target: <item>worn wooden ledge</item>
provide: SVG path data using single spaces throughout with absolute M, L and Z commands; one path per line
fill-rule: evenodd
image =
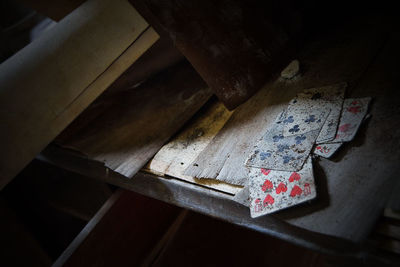
M 204 188 L 201 186 L 171 178 L 160 177 L 142 172 L 137 173 L 133 178 L 129 179 L 105 167 L 102 163 L 85 158 L 73 151 L 67 150 L 55 145 L 50 145 L 36 159 L 88 177 L 101 180 L 117 186 L 126 189 L 184 208 L 239 225 L 313 250 L 328 254 L 338 254 L 342 256 L 357 257 L 362 257 L 364 253 L 359 244 L 342 239 L 309 231 L 305 229 L 293 226 L 284 221 L 279 219 L 274 216 L 264 216 L 253 220 L 250 216 L 248 208 L 234 201 L 231 195 L 213 190 Z

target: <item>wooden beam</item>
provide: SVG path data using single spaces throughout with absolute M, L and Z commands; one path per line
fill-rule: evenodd
M 302 22 L 298 19 L 300 14 L 294 14 L 293 10 L 288 1 L 279 1 L 279 6 L 272 1 L 257 1 L 251 0 L 245 1 L 227 0 L 223 1 L 181 0 L 136 0 L 132 2 L 144 2 L 160 23 L 167 31 L 177 47 L 193 66 L 228 109 L 233 109 L 246 100 L 264 85 L 276 67 L 287 60 L 285 56 L 290 38 L 298 35 Z
M 200 109 L 212 94 L 195 70 L 186 62 L 177 65 L 153 77 L 135 88 L 128 88 L 112 95 L 95 102 L 68 127 L 64 131 L 55 141 L 59 145 L 76 150 L 92 159 L 104 162 L 107 167 L 125 176 L 130 178 L 146 164 L 170 137 L 178 131 L 183 125 L 188 120 Z
M 96 265 L 107 266 L 137 266 L 154 258 L 154 249 L 160 250 L 167 240 L 164 235 L 182 210 L 178 208 L 156 200 L 145 197 L 135 193 L 123 190 L 119 190 L 110 198 L 58 259 L 53 266 L 92 266 Z

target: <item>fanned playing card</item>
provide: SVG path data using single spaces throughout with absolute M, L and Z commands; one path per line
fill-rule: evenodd
M 358 129 L 367 113 L 369 103 L 371 100 L 370 96 L 366 98 L 357 98 L 345 99 L 344 102 L 342 111 L 337 132 L 335 139 L 328 143 L 333 143 L 348 142 L 352 140 L 357 133 Z
M 269 129 L 262 139 L 257 142 L 252 153 L 246 161 L 246 166 L 285 171 L 298 171 L 302 168 L 305 161 L 309 155 L 312 148 L 324 122 L 329 113 L 325 113 L 320 119 L 319 128 L 300 134 L 288 136 L 283 136 L 283 130 L 289 117 L 285 116 L 285 113 L 281 113 Z
M 322 143 L 333 140 L 335 137 L 343 104 L 345 91 L 348 83 L 341 83 L 332 85 L 316 88 L 307 89 L 302 93 L 298 95 L 312 100 L 319 102 L 318 105 L 329 107 L 330 111 L 329 115 L 325 122 L 317 139 L 315 143 Z
M 340 83 L 338 84 L 308 89 L 297 95 L 297 97 L 290 102 L 287 111 L 287 121 L 284 131 L 284 136 L 289 136 L 294 134 L 298 134 L 313 130 L 318 129 L 321 122 L 320 118 L 325 112 L 329 112 L 329 115 L 324 124 L 318 137 L 316 142 L 320 143 L 332 140 L 335 138 L 336 131 L 343 103 L 346 85 L 346 83 Z
M 314 199 L 316 196 L 316 192 L 311 157 L 309 157 L 301 170 L 297 172 L 293 172 L 270 170 L 258 168 L 249 168 L 249 180 L 250 208 L 251 216 L 253 219 L 262 215 L 268 214 Z
M 313 154 L 326 158 L 330 158 L 342 145 L 344 143 L 324 143 L 322 144 L 317 144 L 314 149 L 313 152 Z
M 295 99 L 291 100 L 288 106 L 286 113 L 286 118 L 283 122 L 284 125 L 283 130 L 283 136 L 288 137 L 301 134 L 304 134 L 312 131 L 319 130 L 318 134 L 325 121 L 326 117 L 330 111 L 330 105 L 324 105 L 321 101 L 307 98 L 309 96 L 298 95 Z

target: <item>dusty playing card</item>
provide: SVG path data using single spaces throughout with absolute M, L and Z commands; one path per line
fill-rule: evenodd
M 330 112 L 326 120 L 316 141 L 317 144 L 322 143 L 333 140 L 335 137 L 343 104 L 345 91 L 348 83 L 339 83 L 339 84 L 309 89 L 300 94 L 301 96 L 306 97 L 312 100 L 319 102 L 318 104 L 329 108 Z
M 250 207 L 251 217 L 254 218 L 296 205 L 315 198 L 316 196 L 316 192 L 311 157 L 309 157 L 301 170 L 297 172 L 291 172 L 270 170 L 257 168 L 249 168 L 249 181 Z
M 369 103 L 371 100 L 370 96 L 366 98 L 357 98 L 345 99 L 344 102 L 342 111 L 337 132 L 335 139 L 328 143 L 333 143 L 348 142 L 352 140 L 356 134 L 358 129 L 367 113 Z
M 252 153 L 250 155 L 246 162 L 246 166 L 262 168 L 285 171 L 299 171 L 302 167 L 310 152 L 320 131 L 324 121 L 325 121 L 328 114 L 326 113 L 321 119 L 322 123 L 319 123 L 319 128 L 307 132 L 303 134 L 293 135 L 285 137 L 282 133 L 286 122 L 289 118 L 282 113 L 272 125 L 262 139 L 257 142 Z
M 303 133 L 308 131 L 317 129 L 320 127 L 321 119 L 325 112 L 329 112 L 329 116 L 325 122 L 317 139 L 316 143 L 333 140 L 335 136 L 344 98 L 345 89 L 347 86 L 346 82 L 332 85 L 308 89 L 297 95 L 297 97 L 290 102 L 288 108 L 286 125 L 284 129 L 284 136 Z
M 303 134 L 316 130 L 320 130 L 323 125 L 325 121 L 326 117 L 330 111 L 330 105 L 323 105 L 321 101 L 310 99 L 301 95 L 290 101 L 286 114 L 286 118 L 283 122 L 284 125 L 283 130 L 283 136 L 287 137 L 296 135 Z
M 317 144 L 314 149 L 313 152 L 313 154 L 326 158 L 330 158 L 342 145 L 344 143 L 324 143 L 322 144 Z

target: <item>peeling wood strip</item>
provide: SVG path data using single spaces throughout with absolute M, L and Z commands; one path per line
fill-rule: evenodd
M 242 187 L 235 186 L 222 182 L 211 179 L 196 179 L 193 177 L 182 174 L 186 168 L 204 149 L 208 145 L 230 117 L 233 113 L 226 109 L 222 103 L 215 101 L 204 108 L 203 113 L 194 120 L 177 136 L 171 141 L 160 149 L 151 161 L 147 164 L 147 169 L 151 172 L 162 176 L 166 175 L 204 186 L 232 194 L 236 194 Z

